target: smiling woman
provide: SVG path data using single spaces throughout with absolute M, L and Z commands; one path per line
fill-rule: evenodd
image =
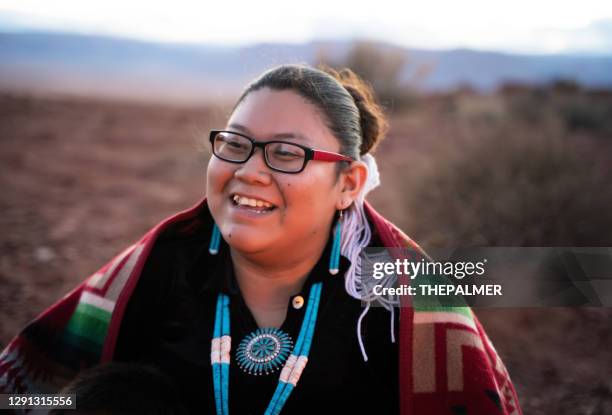
M 135 362 L 156 368 L 179 386 L 182 398 L 190 413 L 312 413 L 316 411 L 351 413 L 517 414 L 521 411 L 509 376 L 474 314 L 468 307 L 432 308 L 400 304 L 394 294 L 377 298 L 382 307 L 371 307 L 373 300 L 360 280 L 360 254 L 365 247 L 403 247 L 426 259 L 418 245 L 373 209 L 364 198 L 380 182 L 372 151 L 385 134 L 388 125 L 368 86 L 349 70 L 317 69 L 301 65 L 285 65 L 269 70 L 247 87 L 224 126 L 209 135 L 213 155 L 207 167 L 207 197 L 192 208 L 162 222 L 27 327 L 0 356 L 0 390 L 11 392 L 56 392 L 82 370 L 107 362 Z

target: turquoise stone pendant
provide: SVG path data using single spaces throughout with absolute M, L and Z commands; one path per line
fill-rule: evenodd
M 293 341 L 288 334 L 277 328 L 260 328 L 249 334 L 242 340 L 236 351 L 236 359 L 240 368 L 247 373 L 255 375 L 266 375 L 277 371 L 283 366 L 293 347 Z

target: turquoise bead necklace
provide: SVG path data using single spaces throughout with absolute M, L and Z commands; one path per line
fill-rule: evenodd
M 239 364 L 243 369 L 256 374 L 268 373 L 278 368 L 286 358 L 285 362 L 280 374 L 278 384 L 264 415 L 274 415 L 279 414 L 297 383 L 307 363 L 316 323 L 322 287 L 322 282 L 311 285 L 307 307 L 298 338 L 291 353 L 287 358 L 287 352 L 292 344 L 287 334 L 276 328 L 269 328 L 259 329 L 248 335 L 241 343 L 238 349 L 238 357 Z M 231 344 L 230 325 L 229 296 L 220 293 L 217 300 L 213 338 L 211 344 L 211 358 L 216 411 L 217 415 L 229 415 L 229 371 Z

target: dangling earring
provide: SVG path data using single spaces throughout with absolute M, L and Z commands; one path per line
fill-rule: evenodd
M 209 248 L 209 253 L 213 255 L 215 255 L 218 253 L 221 236 L 220 231 L 216 223 L 213 226 L 213 227 Z
M 341 232 L 343 211 L 341 209 L 339 212 L 339 218 L 336 225 L 334 232 L 334 236 L 333 243 L 330 256 L 329 269 L 330 274 L 335 275 L 339 272 L 340 249 L 341 241 Z

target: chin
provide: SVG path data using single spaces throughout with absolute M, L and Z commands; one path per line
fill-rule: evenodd
M 267 232 L 261 232 L 251 229 L 245 229 L 241 226 L 232 226 L 227 229 L 221 229 L 223 237 L 230 247 L 236 250 L 244 253 L 253 254 L 263 251 L 269 244 L 270 234 Z

